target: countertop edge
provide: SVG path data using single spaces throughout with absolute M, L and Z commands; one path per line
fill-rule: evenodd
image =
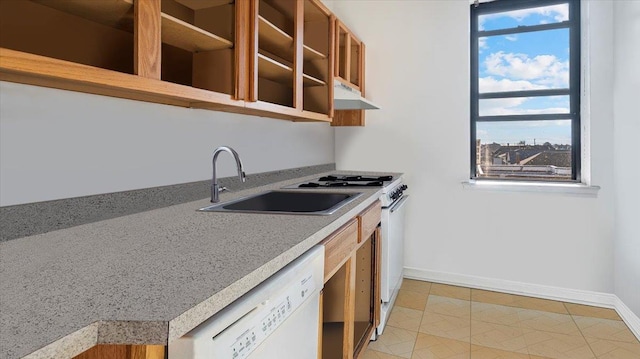
M 41 359 L 63 357 L 71 357 L 81 353 L 89 349 L 98 344 L 97 340 L 100 321 L 98 321 L 91 324 L 57 340 L 34 352 L 23 357 L 23 359 Z

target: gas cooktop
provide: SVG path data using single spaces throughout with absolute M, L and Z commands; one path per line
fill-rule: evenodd
M 355 175 L 330 175 L 328 176 L 321 177 L 316 180 L 286 187 L 284 188 L 313 188 L 328 187 L 332 188 L 337 187 L 382 187 L 393 180 L 393 176 L 380 176 L 376 177 Z

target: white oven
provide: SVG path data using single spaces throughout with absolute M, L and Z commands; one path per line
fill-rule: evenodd
M 404 232 L 406 205 L 409 196 L 403 193 L 408 188 L 401 181 L 395 182 L 386 188 L 381 199 L 383 204 L 381 216 L 381 235 L 382 239 L 381 258 L 381 313 L 380 324 L 377 329 L 377 335 L 382 334 L 392 307 L 401 285 L 403 276 L 404 240 Z
M 310 188 L 327 189 L 348 187 L 353 188 L 367 187 L 368 188 L 381 187 L 382 193 L 380 199 L 382 203 L 381 226 L 381 251 L 380 255 L 381 265 L 381 311 L 380 324 L 371 336 L 374 341 L 383 330 L 400 287 L 403 275 L 404 239 L 404 220 L 408 196 L 403 192 L 408 188 L 403 182 L 402 177 L 391 174 L 360 175 L 356 174 L 335 174 L 321 177 L 309 182 L 300 183 L 283 187 L 287 189 L 302 188 Z

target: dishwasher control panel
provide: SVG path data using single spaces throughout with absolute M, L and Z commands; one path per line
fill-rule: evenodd
M 285 322 L 288 317 L 299 307 L 305 302 L 305 300 L 316 290 L 312 272 L 300 278 L 282 293 L 262 303 L 245 317 L 223 332 L 211 339 L 214 340 L 224 340 L 223 334 L 233 331 L 238 333 L 234 341 L 231 345 L 227 346 L 228 352 L 220 354 L 222 358 L 241 359 L 245 359 L 272 333 Z

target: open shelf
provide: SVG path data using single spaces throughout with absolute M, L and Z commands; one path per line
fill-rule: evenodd
M 304 60 L 320 60 L 325 59 L 328 57 L 327 56 L 316 50 L 306 45 L 303 45 L 303 54 Z
M 233 2 L 233 0 L 174 0 L 174 1 L 194 10 L 198 10 L 213 7 L 229 4 Z
M 272 81 L 292 86 L 293 84 L 293 71 L 292 67 L 265 54 L 259 52 L 258 57 L 258 75 L 259 77 L 268 79 Z M 303 74 L 303 83 L 305 87 L 316 86 L 325 86 L 326 82 L 307 74 Z
M 110 2 L 100 2 L 96 8 L 79 1 L 59 2 L 49 0 L 31 1 L 2 1 L 0 13 L 0 47 L 22 52 L 129 74 L 134 72 L 133 4 L 119 0 L 114 4 Z M 102 10 L 110 12 L 102 15 Z
M 272 81 L 293 86 L 293 77 L 292 79 L 293 72 L 292 68 L 273 59 L 263 54 L 259 53 L 258 56 L 258 76 Z
M 293 37 L 288 34 L 269 21 L 264 16 L 259 16 L 259 41 L 260 47 L 270 52 L 292 55 L 293 51 Z
M 307 74 L 303 74 L 303 84 L 305 87 L 320 86 L 325 86 L 326 82 L 316 78 Z
M 56 0 L 30 0 L 33 2 L 50 7 L 63 12 L 71 14 L 112 27 L 131 32 L 133 31 L 133 0 L 88 1 L 84 0 L 68 0 L 64 1 Z
M 112 27 L 127 31 L 133 31 L 133 0 L 118 0 L 98 1 L 76 0 L 31 0 L 37 3 L 68 13 Z M 167 14 L 161 13 L 162 41 L 173 46 L 192 52 L 217 50 L 233 47 L 233 43 L 227 40 Z M 219 0 L 208 2 L 217 3 L 222 2 Z M 229 3 L 226 0 L 221 3 Z
M 343 358 L 343 344 L 344 326 L 344 322 L 323 322 L 322 347 L 322 357 L 327 359 L 338 358 Z
M 270 52 L 282 54 L 290 58 L 293 58 L 294 47 L 293 46 L 294 42 L 292 37 L 262 16 L 259 16 L 259 41 L 260 47 Z M 312 60 L 318 60 L 325 59 L 327 56 L 307 45 L 303 45 L 303 57 L 305 61 Z
M 173 46 L 192 52 L 199 52 L 233 48 L 233 43 L 223 38 L 208 32 L 188 23 L 162 12 L 162 41 Z

